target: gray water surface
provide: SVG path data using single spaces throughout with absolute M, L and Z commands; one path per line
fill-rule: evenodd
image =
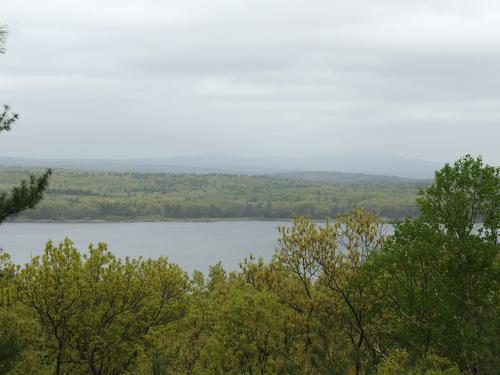
M 250 254 L 269 260 L 274 252 L 279 235 L 276 229 L 277 225 L 287 225 L 291 223 L 275 221 L 220 221 L 216 222 L 148 222 L 126 223 L 9 223 L 0 225 L 0 247 L 7 251 L 15 263 L 20 264 L 30 261 L 31 256 L 42 254 L 45 243 L 49 240 L 60 242 L 66 237 L 70 238 L 79 250 L 86 250 L 89 244 L 96 244 L 101 241 L 107 243 L 109 250 L 119 257 L 135 257 L 139 256 L 155 258 L 161 256 L 167 256 L 173 262 L 177 263 L 189 272 L 196 270 L 206 272 L 209 266 L 221 261 L 227 270 L 237 270 L 239 262 Z

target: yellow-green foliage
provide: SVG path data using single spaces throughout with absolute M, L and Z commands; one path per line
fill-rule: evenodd
M 84 373 L 104 374 L 123 373 L 133 367 L 144 337 L 151 328 L 176 320 L 182 313 L 188 284 L 187 277 L 178 266 L 170 264 L 164 257 L 157 260 L 129 259 L 121 260 L 114 257 L 103 244 L 89 248 L 88 253 L 82 255 L 68 239 L 56 246 L 49 242 L 43 255 L 32 259 L 31 263 L 22 268 L 15 281 L 19 303 L 32 311 L 42 334 L 40 345 L 55 374 Z
M 383 359 L 381 363 L 377 366 L 376 375 L 460 375 L 458 368 L 447 359 L 443 358 L 431 353 L 420 359 L 415 363 L 413 365 L 409 359 L 408 353 L 400 349 L 395 348 L 390 350 L 388 356 Z

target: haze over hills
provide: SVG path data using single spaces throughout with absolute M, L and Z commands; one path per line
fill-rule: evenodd
M 420 179 L 383 175 L 378 175 L 359 173 L 333 172 L 327 171 L 299 171 L 295 172 L 287 172 L 271 174 L 267 176 L 276 178 L 294 180 L 304 180 L 321 183 L 344 184 L 352 185 L 373 184 L 395 184 L 416 183 L 425 184 L 429 182 L 429 179 Z
M 426 161 L 418 159 L 411 159 L 385 154 L 362 154 L 334 154 L 320 157 L 298 158 L 247 158 L 229 155 L 217 154 L 205 154 L 190 156 L 179 156 L 167 158 L 108 159 L 37 159 L 0 157 L 0 165 L 20 167 L 47 167 L 83 170 L 100 170 L 124 172 L 195 173 L 211 173 L 261 175 L 271 174 L 275 175 L 284 174 L 285 177 L 294 178 L 290 173 L 301 172 L 337 172 L 355 174 L 394 176 L 403 178 L 424 179 L 432 178 L 434 171 L 442 167 L 441 163 Z M 302 177 L 312 177 L 309 174 Z

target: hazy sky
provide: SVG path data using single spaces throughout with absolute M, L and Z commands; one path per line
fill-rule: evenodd
M 488 162 L 500 164 L 500 1 L 422 0 L 299 0 L 2 0 L 0 24 L 8 24 L 11 31 L 5 55 L 0 55 L 0 103 L 9 103 L 22 117 L 13 132 L 0 134 L 0 155 L 24 157 L 163 157 L 182 154 L 227 153 L 245 156 L 313 156 L 354 151 L 385 152 L 431 160 L 452 160 L 465 153 L 482 154 Z

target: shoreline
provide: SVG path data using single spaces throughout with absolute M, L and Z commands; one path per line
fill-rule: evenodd
M 237 217 L 233 218 L 187 218 L 157 219 L 128 219 L 124 220 L 118 219 L 79 219 L 57 220 L 39 219 L 41 220 L 26 220 L 22 219 L 3 222 L 3 224 L 25 224 L 29 223 L 34 224 L 89 224 L 122 223 L 175 223 L 208 222 L 226 222 L 231 221 L 235 222 L 246 221 L 260 221 L 264 222 L 269 221 L 280 221 L 291 222 L 293 218 L 272 218 Z M 312 219 L 315 221 L 326 221 L 323 219 Z
M 187 218 L 157 219 L 129 219 L 125 220 L 115 219 L 87 219 L 49 220 L 44 219 L 36 220 L 26 220 L 22 219 L 3 222 L 3 224 L 108 224 L 131 223 L 201 223 L 224 222 L 241 222 L 245 221 L 264 222 L 292 222 L 294 218 L 270 218 L 248 217 L 236 217 L 232 218 Z M 404 218 L 393 219 L 385 218 L 381 218 L 382 223 L 389 224 L 394 221 L 403 220 Z M 312 222 L 325 222 L 327 218 L 319 219 L 313 217 Z M 330 220 L 335 221 L 335 217 L 331 217 Z

